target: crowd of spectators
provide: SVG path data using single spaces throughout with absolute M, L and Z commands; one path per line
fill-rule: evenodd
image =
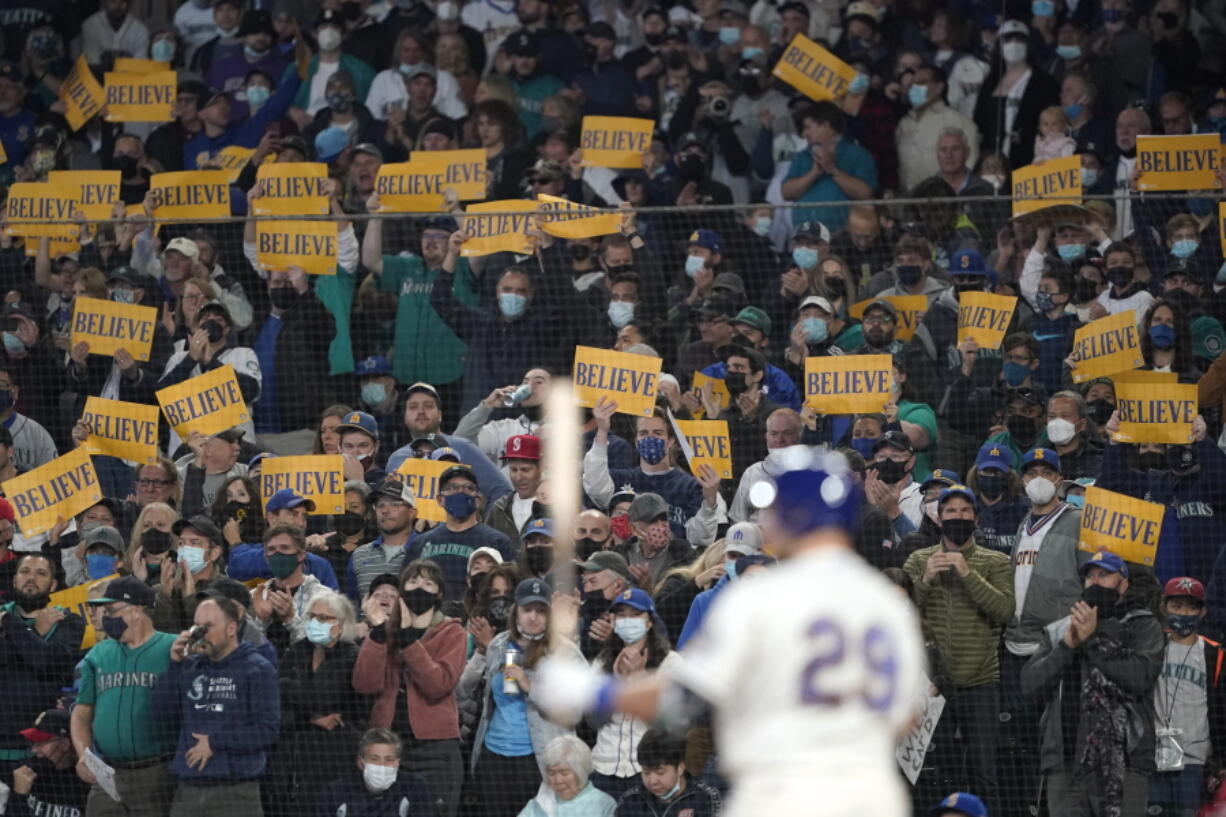
M 562 723 L 530 696 L 540 661 L 559 649 L 617 676 L 677 666 L 722 590 L 773 566 L 752 489 L 771 474 L 773 452 L 802 443 L 844 450 L 865 498 L 855 549 L 911 597 L 929 643 L 931 690 L 946 701 L 914 789 L 917 815 L 955 788 L 978 794 L 937 813 L 1028 815 L 1039 801 L 1054 815 L 1189 815 L 1216 796 L 1226 733 L 1220 636 L 1226 632 L 1226 417 L 1226 276 L 1215 191 L 1161 198 L 1137 192 L 1137 136 L 1226 133 L 1226 13 L 1213 2 L 1117 0 L 783 2 L 560 0 L 186 0 L 0 0 L 0 182 L 45 181 L 52 170 L 121 170 L 114 220 L 84 224 L 78 251 L 0 232 L 0 485 L 86 443 L 83 403 L 92 396 L 156 405 L 155 391 L 231 365 L 252 419 L 215 435 L 162 433 L 155 463 L 92 456 L 104 498 L 34 537 L 0 498 L 0 781 L 11 790 L 0 814 L 121 815 L 602 815 L 715 817 L 725 788 L 709 722 L 669 730 L 627 717 Z M 551 195 L 622 212 L 617 234 L 567 241 L 532 231 L 533 255 L 466 257 L 463 211 L 382 219 L 375 181 L 381 165 L 458 147 L 485 150 L 489 201 Z M 576 345 L 661 358 L 657 409 L 632 417 L 607 398 L 584 411 L 581 470 L 584 507 L 571 532 L 554 530 L 544 461 L 551 382 L 569 372 Z M 1079 326 L 1132 309 L 1146 369 L 1198 386 L 1199 413 L 1188 445 L 1118 443 L 1113 379 L 1073 384 L 1070 353 Z M 262 269 L 255 248 L 256 166 L 263 161 L 326 162 L 339 251 L 334 275 Z M 59 89 L 79 54 L 100 79 L 121 56 L 165 61 L 178 73 L 172 122 L 67 124 Z M 231 187 L 232 219 L 220 223 L 151 225 L 155 173 L 218 167 L 228 146 L 255 150 Z M 802 401 L 806 358 L 888 353 L 891 396 L 879 414 L 821 415 Z M 1153 565 L 1078 548 L 1088 486 L 1160 504 L 1165 512 Z M 68 333 L 76 298 L 155 306 L 159 316 L 149 359 L 96 354 Z M 271 457 L 311 453 L 343 456 L 345 511 L 326 515 L 291 490 L 261 497 L 257 477 Z M 1086 206 L 1011 220 L 1010 176 L 1023 165 L 1079 156 Z M 770 74 L 795 34 L 805 33 L 857 70 L 846 97 L 816 103 Z M 641 168 L 613 170 L 585 163 L 579 140 L 583 116 L 640 116 L 656 123 Z M 999 349 L 957 340 L 959 298 L 982 291 L 1018 298 Z M 689 466 L 673 420 L 726 420 L 733 476 Z M 400 468 L 413 457 L 446 462 L 436 494 L 446 521 L 427 522 Z M 575 540 L 576 595 L 554 594 L 555 537 Z M 544 639 L 561 604 L 580 622 L 568 640 Z M 92 602 L 79 610 L 54 604 L 51 593 L 84 585 Z M 926 298 L 919 316 L 901 312 L 889 295 Z

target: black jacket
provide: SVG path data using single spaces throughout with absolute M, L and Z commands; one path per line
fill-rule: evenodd
M 399 817 L 404 814 L 420 817 L 435 817 L 437 811 L 426 780 L 421 776 L 401 768 L 393 785 L 382 793 L 372 793 L 366 788 L 361 771 L 354 771 L 329 783 L 316 801 L 315 817 Z
M 37 759 L 32 759 L 24 763 L 37 774 L 30 793 L 24 796 L 10 791 L 5 817 L 48 817 L 53 814 L 62 817 L 83 817 L 87 798 L 90 787 L 79 778 L 73 765 L 63 770 L 53 770 L 47 762 Z
M 334 402 L 328 374 L 329 347 L 336 333 L 334 318 L 310 290 L 293 306 L 280 317 L 282 326 L 276 339 L 274 368 L 276 409 L 280 430 L 287 431 L 314 426 L 323 408 Z M 249 330 L 248 346 L 253 347 L 265 323 L 272 318 L 267 317 Z M 263 377 L 267 378 L 270 373 L 264 371 Z
M 358 734 L 365 725 L 372 703 L 353 689 L 351 679 L 358 654 L 358 645 L 351 643 L 340 643 L 324 652 L 324 659 L 317 671 L 312 669 L 314 644 L 308 640 L 302 639 L 291 644 L 283 655 L 279 670 L 283 709 L 282 726 L 283 732 L 309 731 L 319 729 L 309 722 L 318 716 L 339 713 L 344 721 L 344 726 L 338 728 Z
M 85 627 L 84 620 L 77 614 L 65 610 L 65 618 L 54 626 L 44 638 L 33 629 L 33 619 L 26 619 L 14 603 L 10 602 L 0 608 L 5 613 L 0 623 L 0 689 L 6 690 L 4 706 L 0 706 L 0 749 L 15 750 L 28 750 L 29 742 L 18 732 L 31 726 L 41 712 L 55 706 L 63 688 L 71 684 L 74 668 L 81 655 L 80 646 Z
M 619 817 L 709 817 L 715 817 L 721 812 L 721 798 L 718 790 L 703 781 L 694 779 L 687 771 L 685 775 L 686 788 L 674 801 L 666 803 L 647 791 L 640 782 L 624 792 L 618 800 L 615 814 Z

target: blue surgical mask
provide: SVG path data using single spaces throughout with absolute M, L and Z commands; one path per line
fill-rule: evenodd
M 679 776 L 677 781 L 671 789 L 658 799 L 666 802 L 671 800 L 676 797 L 680 790 L 681 778 Z
M 1079 45 L 1074 44 L 1070 45 L 1058 45 L 1056 49 L 1057 55 L 1064 60 L 1073 60 L 1077 59 L 1082 55 L 1082 51 Z
M 383 403 L 387 397 L 387 390 L 384 384 L 372 381 L 362 385 L 360 394 L 362 402 L 371 407 L 377 406 Z
M 326 646 L 331 643 L 333 639 L 332 632 L 332 625 L 327 623 L 315 620 L 309 620 L 306 622 L 305 633 L 307 638 L 311 643 L 321 647 Z
M 1063 244 L 1057 246 L 1057 253 L 1061 259 L 1067 262 L 1077 260 L 1083 258 L 1085 254 L 1085 245 L 1081 244 Z
M 1206 118 L 1207 123 L 1214 129 L 1220 132 L 1226 129 L 1226 117 L 1220 117 L 1211 115 Z
M 1094 168 L 1081 167 L 1081 177 L 1083 188 L 1093 187 L 1099 181 L 1099 171 Z
M 1051 0 L 1033 0 L 1031 7 L 1032 14 L 1036 16 L 1045 17 L 1053 16 L 1055 12 L 1055 3 Z
M 111 292 L 110 298 L 114 303 L 131 304 L 135 303 L 134 291 L 125 289 L 116 289 Z
M 805 317 L 803 321 L 807 342 L 813 344 L 819 344 L 825 341 L 828 336 L 828 326 L 825 320 L 815 316 Z
M 244 46 L 244 54 L 249 58 L 253 60 L 261 60 L 269 54 L 269 50 L 264 50 L 262 51 L 254 49 L 248 46 Z
M 1181 239 L 1174 242 L 1170 248 L 1171 255 L 1178 259 L 1186 259 L 1195 253 L 1200 243 L 1192 239 Z
M 5 350 L 11 353 L 20 353 L 25 351 L 26 345 L 17 335 L 12 332 L 6 331 L 3 334 L 3 343 Z
M 861 438 L 851 438 L 851 447 L 867 461 L 871 460 L 874 453 L 873 449 L 878 441 L 876 438 L 859 437 Z
M 614 633 L 626 644 L 634 644 L 646 637 L 648 630 L 648 622 L 636 617 L 614 619 Z
M 1068 494 L 1065 498 L 1066 503 L 1071 506 L 1079 509 L 1083 509 L 1085 500 L 1084 495 L 1080 494 Z
M 250 107 L 259 107 L 265 104 L 269 99 L 271 95 L 271 89 L 266 86 L 260 85 L 250 86 L 246 89 L 246 99 Z
M 928 100 L 928 88 L 925 84 L 913 83 L 908 90 L 908 101 L 912 107 L 917 108 L 923 106 Z
M 1005 361 L 1003 365 L 1003 374 L 1006 384 L 1011 387 L 1016 387 L 1021 386 L 1032 373 L 1030 366 L 1010 361 Z
M 500 311 L 506 318 L 514 318 L 518 317 L 526 310 L 527 300 L 525 296 L 515 293 L 500 293 L 498 296 L 498 303 Z
M 443 497 L 442 503 L 445 511 L 454 518 L 462 520 L 469 518 L 475 512 L 477 502 L 476 497 L 463 493 L 453 493 Z
M 666 452 L 666 448 L 664 440 L 658 437 L 643 437 L 637 441 L 636 447 L 639 454 L 642 459 L 649 464 L 654 465 L 663 460 Z
M 407 64 L 401 63 L 399 66 L 399 70 L 403 75 L 408 76 L 410 75 L 420 67 L 420 64 Z
M 816 249 L 808 247 L 795 247 L 792 251 L 792 260 L 803 270 L 810 270 L 816 267 L 819 259 L 819 255 Z
M 706 263 L 705 257 L 696 255 L 688 255 L 686 259 L 685 270 L 688 277 L 692 279 L 702 270 Z
M 165 62 L 170 62 L 173 58 L 175 50 L 175 45 L 173 41 L 167 39 L 163 39 L 152 43 L 150 50 L 151 57 L 154 61 Z
M 741 30 L 736 27 L 721 27 L 718 34 L 720 43 L 727 45 L 732 45 L 738 43 L 741 38 Z
M 1076 103 L 1064 106 L 1063 110 L 1066 116 L 1071 120 L 1075 119 L 1080 116 L 1084 109 L 1084 105 L 1080 103 Z
M 741 60 L 752 60 L 761 56 L 765 56 L 765 51 L 758 47 L 747 47 L 742 49 L 741 56 Z
M 613 326 L 619 329 L 627 325 L 634 318 L 635 304 L 623 301 L 610 301 L 607 310 L 608 317 Z
M 1152 324 L 1149 329 L 1149 336 L 1154 347 L 1158 349 L 1168 349 L 1174 346 L 1176 339 L 1176 334 L 1175 330 L 1172 326 L 1164 324 Z
M 104 554 L 87 554 L 86 559 L 86 569 L 87 575 L 90 580 L 96 580 L 110 575 L 115 572 L 116 557 Z
M 203 548 L 187 546 L 181 546 L 178 551 L 178 560 L 185 563 L 192 574 L 198 573 L 205 568 L 206 564 L 205 551 Z
M 868 91 L 870 86 L 870 81 L 868 75 L 858 72 L 849 85 L 849 93 L 856 94 L 862 94 Z
M 754 233 L 760 237 L 764 238 L 768 236 L 771 230 L 772 224 L 772 219 L 768 216 L 757 217 L 753 226 Z

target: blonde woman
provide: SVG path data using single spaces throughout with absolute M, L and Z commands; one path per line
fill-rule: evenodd
M 136 577 L 154 587 L 159 586 L 163 578 L 172 580 L 177 564 L 177 538 L 173 533 L 173 525 L 181 517 L 170 505 L 160 502 L 153 502 L 144 506 L 135 522 L 125 560 L 126 566 Z
M 657 584 L 653 593 L 660 616 L 666 626 L 669 641 L 674 644 L 682 629 L 694 599 L 701 592 L 714 586 L 724 576 L 725 544 L 722 539 L 707 548 L 689 564 L 674 568 L 665 573 Z

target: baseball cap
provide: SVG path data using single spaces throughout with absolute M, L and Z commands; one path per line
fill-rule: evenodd
M 437 401 L 439 401 L 439 395 L 437 389 L 428 383 L 422 382 L 417 382 L 406 388 L 406 398 L 415 393 L 427 393 Z
M 798 312 L 810 306 L 816 306 L 832 316 L 836 315 L 836 311 L 828 299 L 817 295 L 809 295 L 803 300 L 798 308 Z
M 529 536 L 536 535 L 553 538 L 552 520 L 548 518 L 538 518 L 529 522 L 521 535 L 520 539 L 521 543 L 526 542 Z
M 610 602 L 610 611 L 619 606 L 627 606 L 642 612 L 647 612 L 655 616 L 657 612 L 653 601 L 647 592 L 636 587 L 625 590 Z
M 842 454 L 804 445 L 796 445 L 771 451 L 765 461 L 766 473 L 771 476 L 755 484 L 750 492 L 750 503 L 757 508 L 771 508 L 778 524 L 791 535 L 803 535 L 822 528 L 838 528 L 850 532 L 859 518 L 859 497 L 850 475 L 851 469 L 846 457 Z M 742 558 L 757 558 L 753 555 Z
M 261 33 L 266 34 L 275 39 L 276 33 L 271 16 L 267 10 L 259 9 L 248 9 L 243 13 L 236 37 L 244 37 L 248 35 Z
M 734 324 L 740 323 L 748 325 L 767 335 L 771 334 L 772 323 L 765 311 L 758 307 L 752 306 L 747 306 L 740 311 L 733 319 Z
M 216 300 L 208 302 L 201 307 L 198 316 L 198 320 L 202 321 L 205 314 L 213 314 L 222 317 L 229 325 L 233 326 L 233 320 L 227 307 L 221 302 Z
M 23 80 L 22 72 L 19 66 L 15 63 L 9 60 L 0 60 L 0 79 L 7 79 L 20 85 Z
M 429 77 L 437 81 L 438 77 L 438 69 L 433 65 L 424 61 L 414 66 L 413 70 L 405 75 L 405 80 L 411 80 L 419 76 L 424 75 Z M 379 155 L 382 159 L 382 153 L 380 149 Z M 364 145 L 369 143 L 362 143 Z
M 972 249 L 965 249 L 954 253 L 949 262 L 949 275 L 954 276 L 974 275 L 987 276 L 989 272 L 986 261 L 982 254 Z
M 1079 566 L 1078 571 L 1079 575 L 1084 577 L 1090 568 L 1095 567 L 1120 574 L 1126 578 L 1130 576 L 1128 567 L 1122 558 L 1116 554 L 1105 550 L 1101 550 L 1093 555 L 1090 559 Z
M 222 545 L 223 538 L 219 530 L 210 518 L 200 513 L 187 519 L 178 519 L 172 526 L 173 533 L 177 536 L 181 536 L 182 532 L 188 528 L 192 529 L 206 537 L 213 545 Z
M 1019 471 L 1024 474 L 1028 465 L 1035 462 L 1045 463 L 1059 472 L 1060 466 L 1058 453 L 1052 449 L 1046 448 L 1037 448 L 1024 453 Z
M 719 233 L 713 230 L 707 229 L 699 229 L 690 234 L 687 244 L 690 246 L 698 245 L 716 253 L 722 252 L 722 239 Z
M 908 453 L 913 453 L 913 447 L 909 437 L 904 432 L 897 430 L 891 430 L 882 435 L 873 446 L 873 452 L 875 453 L 883 447 L 887 445 L 901 451 Z
M 781 16 L 785 11 L 794 11 L 801 14 L 807 18 L 811 18 L 811 12 L 806 4 L 792 0 L 782 4 L 778 8 L 778 12 Z
M 395 588 L 398 594 L 400 591 L 400 583 L 398 578 L 395 574 L 389 573 L 382 573 L 371 580 L 367 590 L 368 595 L 374 591 L 377 587 L 386 585 Z
M 356 373 L 359 377 L 368 376 L 373 376 L 392 375 L 392 370 L 389 361 L 383 355 L 373 355 L 366 358 L 357 364 Z
M 648 492 L 636 496 L 629 507 L 628 516 L 631 522 L 650 522 L 668 514 L 669 508 L 668 504 L 659 494 Z
M 876 6 L 866 0 L 857 0 L 857 2 L 853 2 L 848 5 L 844 14 L 844 20 L 849 21 L 855 19 L 859 19 L 871 25 L 875 28 L 879 26 L 880 21 L 879 12 Z
M 708 319 L 722 317 L 730 321 L 732 316 L 738 311 L 735 304 L 725 296 L 717 294 L 704 300 L 698 310 L 700 316 Z
M 1013 452 L 1007 447 L 991 441 L 982 445 L 975 460 L 975 469 L 980 470 L 990 467 L 1007 472 L 1014 469 L 1016 461 Z
M 516 588 L 515 595 L 515 605 L 521 606 L 531 603 L 542 603 L 547 606 L 551 606 L 551 595 L 550 588 L 544 580 L 532 578 L 523 580 Z
M 342 16 L 338 11 L 331 9 L 324 9 L 315 18 L 313 25 L 316 30 L 325 25 L 333 25 L 341 28 L 342 32 L 345 30 L 345 22 Z
M 418 223 L 418 228 L 421 233 L 427 230 L 435 230 L 445 232 L 449 234 L 456 232 L 458 228 L 457 222 L 451 216 L 432 216 L 421 219 Z
M 616 41 L 616 34 L 612 26 L 608 22 L 598 21 L 587 26 L 582 33 L 586 37 L 594 37 Z
M 8 317 L 18 315 L 26 318 L 32 321 L 37 321 L 34 310 L 28 303 L 17 301 L 19 302 L 12 302 L 6 305 L 3 310 L 3 317 Z
M 297 494 L 292 489 L 282 489 L 275 492 L 266 502 L 265 509 L 266 513 L 275 513 L 285 509 L 291 509 L 305 505 L 309 511 L 315 511 L 315 505 L 313 501 Z
M 792 237 L 829 243 L 831 236 L 829 229 L 822 222 L 813 220 L 801 223 L 796 229 Z
M 740 0 L 723 0 L 719 7 L 718 14 L 730 13 L 735 14 L 743 18 L 748 19 L 748 8 L 746 4 Z
M 84 535 L 84 541 L 87 551 L 96 545 L 103 545 L 108 547 L 118 555 L 122 555 L 126 548 L 124 541 L 118 530 L 111 526 L 102 525 L 91 529 Z
M 378 497 L 386 497 L 404 502 L 412 507 L 416 507 L 416 497 L 408 484 L 392 477 L 388 477 L 381 481 L 371 492 L 371 500 L 372 504 Z
M 136 287 L 143 287 L 145 282 L 143 275 L 130 266 L 122 265 L 112 270 L 108 275 L 106 281 L 107 284 L 118 283 L 124 283 Z
M 207 588 L 197 592 L 196 597 L 198 601 L 210 598 L 225 598 L 241 605 L 249 611 L 253 605 L 250 591 L 243 583 L 225 576 L 220 576 L 209 581 Z
M 58 737 L 70 737 L 70 717 L 68 711 L 61 709 L 50 709 L 42 712 L 36 718 L 32 727 L 20 730 L 19 734 L 33 743 L 42 743 Z
M 538 37 L 534 32 L 522 29 L 509 35 L 504 42 L 504 47 L 510 56 L 518 56 L 533 57 L 538 56 L 540 46 Z
M 198 259 L 199 255 L 199 247 L 195 242 L 188 238 L 183 236 L 179 236 L 171 240 L 167 245 L 164 252 L 177 251 L 192 260 Z
M 961 477 L 956 473 L 950 469 L 934 469 L 934 470 L 923 479 L 920 486 L 922 490 L 926 490 L 931 483 L 939 483 L 950 486 L 961 483 Z
M 460 452 L 449 446 L 443 446 L 436 449 L 430 453 L 429 459 L 436 461 L 447 460 L 456 463 L 462 463 L 462 458 Z
M 210 436 L 231 443 L 239 442 L 243 437 L 245 433 L 244 429 L 240 427 L 234 427 L 216 433 Z
M 455 478 L 463 478 L 475 483 L 479 483 L 474 471 L 468 464 L 458 463 L 444 470 L 438 480 L 438 487 L 440 491 L 448 482 Z
M 1009 20 L 1000 25 L 997 35 L 1000 40 L 1009 35 L 1021 36 L 1029 38 L 1029 29 L 1026 24 L 1018 20 Z
M 540 438 L 530 434 L 520 434 L 508 438 L 501 458 L 505 461 L 513 459 L 539 461 L 541 457 L 540 448 Z
M 144 582 L 134 576 L 125 576 L 113 580 L 107 584 L 102 597 L 90 600 L 86 603 L 94 605 L 101 605 L 119 602 L 124 602 L 139 606 L 153 606 L 155 599 L 155 594 L 152 588 Z
M 613 571 L 628 581 L 633 581 L 632 575 L 629 570 L 628 562 L 621 554 L 607 550 L 595 551 L 586 561 L 578 564 L 579 569 L 585 572 L 595 573 L 607 570 Z
M 471 570 L 473 562 L 478 556 L 485 556 L 493 560 L 497 566 L 504 563 L 504 559 L 501 553 L 493 547 L 483 546 L 473 551 L 469 556 L 467 562 L 467 570 Z
M 746 295 L 745 285 L 741 276 L 730 272 L 722 272 L 715 276 L 712 283 L 712 291 L 728 294 L 729 293 L 742 296 Z
M 15 512 L 12 506 L 7 500 L 6 498 L 0 497 L 0 519 L 4 519 L 16 523 Z M 7 444 L 11 446 L 11 439 Z
M 343 416 L 340 423 L 337 427 L 338 432 L 344 429 L 355 429 L 364 432 L 376 440 L 379 436 L 377 422 L 371 414 L 359 411 L 353 411 Z
M 869 303 L 864 309 L 862 315 L 862 319 L 867 316 L 870 311 L 876 310 L 885 312 L 896 322 L 898 318 L 897 310 L 893 303 L 882 298 L 878 298 Z
M 431 446 L 435 449 L 442 447 L 446 442 L 442 434 L 436 433 L 428 433 L 423 435 L 416 437 L 410 441 L 409 446 L 415 450 L 419 444 L 427 444 Z
M 959 483 L 950 486 L 941 491 L 937 504 L 939 509 L 947 500 L 957 496 L 960 496 L 969 501 L 971 505 L 977 509 L 978 503 L 973 491 L 966 485 Z
M 1188 577 L 1175 577 L 1166 582 L 1163 592 L 1163 598 L 1178 597 L 1189 597 L 1197 599 L 1203 602 L 1206 598 L 1205 588 L 1201 582 L 1194 578 Z
M 615 492 L 610 499 L 607 508 L 611 509 L 620 503 L 625 502 L 632 502 L 636 496 L 635 490 L 628 486 L 624 486 Z
M 265 458 L 276 457 L 277 455 L 267 451 L 261 451 L 253 456 L 248 463 L 249 472 L 257 467 Z
M 1047 389 L 1040 383 L 1036 382 L 1028 386 L 1012 387 L 1006 388 L 1006 398 L 1007 402 L 1011 402 L 1016 399 L 1021 400 L 1029 404 L 1042 406 L 1046 404 L 1047 394 Z
M 761 530 L 754 522 L 739 522 L 729 527 L 724 535 L 725 553 L 739 553 L 745 555 L 749 555 L 761 552 L 763 546 Z
M 938 817 L 952 811 L 963 814 L 967 817 L 988 817 L 988 812 L 982 800 L 975 795 L 963 792 L 955 792 L 930 809 L 927 817 Z
M 333 125 L 319 131 L 316 135 L 314 141 L 315 159 L 321 162 L 330 162 L 342 153 L 349 141 L 349 135 L 344 129 L 337 125 Z

